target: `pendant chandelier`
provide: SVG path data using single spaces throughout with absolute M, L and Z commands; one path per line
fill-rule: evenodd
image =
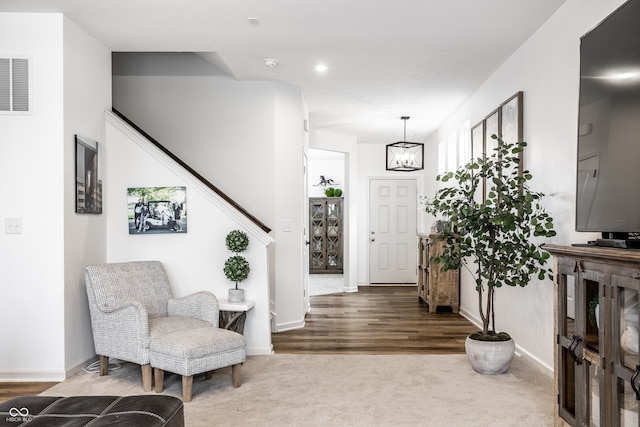
M 411 117 L 407 116 L 402 116 L 401 118 L 404 122 L 404 137 L 402 141 L 386 145 L 386 170 L 397 171 L 414 171 L 424 169 L 424 144 L 420 143 L 406 141 L 406 121 Z

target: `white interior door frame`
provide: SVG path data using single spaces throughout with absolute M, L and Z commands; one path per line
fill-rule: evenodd
M 310 310 L 309 289 L 309 216 L 308 189 L 308 168 L 309 160 L 307 152 L 303 151 L 303 186 L 302 209 L 302 252 L 302 260 L 303 304 L 303 309 L 305 313 Z

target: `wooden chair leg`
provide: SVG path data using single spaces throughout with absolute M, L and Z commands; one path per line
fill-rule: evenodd
M 158 368 L 154 368 L 155 391 L 157 393 L 161 393 L 163 390 L 164 370 Z
M 241 386 L 241 364 L 237 364 L 232 366 L 232 372 L 233 388 L 237 388 Z
M 147 365 L 141 365 L 142 372 L 143 390 L 146 392 L 150 392 L 152 389 L 152 368 L 150 364 L 145 364 Z
M 109 357 L 100 355 L 99 358 L 99 375 L 102 376 L 107 375 L 108 373 Z
M 183 401 L 186 402 L 190 402 L 192 399 L 192 394 L 193 376 L 182 376 L 182 389 Z

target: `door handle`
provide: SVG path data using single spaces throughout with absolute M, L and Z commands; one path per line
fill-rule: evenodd
M 575 351 L 582 341 L 582 338 L 578 336 L 574 335 L 573 334 L 572 340 L 568 348 L 570 356 L 571 356 L 574 361 L 577 365 L 581 365 L 582 363 L 582 358 L 578 356 L 575 352 Z
M 636 400 L 640 400 L 640 390 L 639 392 L 637 385 L 636 387 L 636 382 L 637 378 L 640 373 L 640 365 L 637 365 L 635 372 L 632 376 L 630 380 L 630 384 L 632 388 L 636 395 Z

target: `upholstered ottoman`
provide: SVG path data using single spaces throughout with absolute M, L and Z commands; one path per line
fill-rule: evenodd
M 62 397 L 30 396 L 19 397 L 0 403 L 0 426 L 7 426 L 54 427 L 58 426 L 75 427 L 90 425 L 95 427 L 116 425 L 120 426 L 151 427 L 159 426 L 174 427 L 185 427 L 183 402 L 173 396 L 145 396 L 88 396 Z
M 154 369 L 155 389 L 159 394 L 163 390 L 164 370 L 182 375 L 182 389 L 183 401 L 188 402 L 192 399 L 192 391 L 193 375 L 205 373 L 206 379 L 210 379 L 214 370 L 228 366 L 232 366 L 233 387 L 240 387 L 240 366 L 246 359 L 244 335 L 226 329 L 211 327 L 206 327 L 171 333 L 151 339 L 149 350 L 150 364 Z

